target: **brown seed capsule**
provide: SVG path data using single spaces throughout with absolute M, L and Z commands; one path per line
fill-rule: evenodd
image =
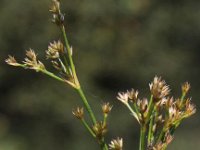
M 111 111 L 112 107 L 109 103 L 108 101 L 106 104 L 105 102 L 102 106 L 102 109 L 103 113 L 107 115 L 110 111 Z
M 107 128 L 105 124 L 103 122 L 99 122 L 95 124 L 92 128 L 97 138 L 101 139 L 106 133 L 107 132 Z
M 128 93 L 120 92 L 119 91 L 117 98 L 119 100 L 126 105 L 128 104 L 129 97 Z
M 136 90 L 132 89 L 131 91 L 127 91 L 128 95 L 129 98 L 131 102 L 136 102 L 138 97 L 138 93 L 140 93 Z
M 76 109 L 72 111 L 72 114 L 78 119 L 83 119 L 84 115 L 84 111 L 83 107 L 79 108 L 81 107 L 77 107 Z
M 7 59 L 4 61 L 9 65 L 15 66 L 19 66 L 22 65 L 18 63 L 14 57 L 9 55 Z
M 55 40 L 54 42 L 49 44 L 48 49 L 46 52 L 46 57 L 48 58 L 55 59 L 60 57 L 60 53 L 64 53 L 64 46 L 62 42 L 61 41 L 57 41 L 57 43 Z
M 154 101 L 156 101 L 156 102 L 160 100 L 169 94 L 170 91 L 169 86 L 166 85 L 165 81 L 160 78 L 162 77 L 157 77 L 158 76 L 154 77 L 154 78 L 153 82 L 149 84 L 150 89 L 151 93 L 153 96 Z
M 183 94 L 187 94 L 191 87 L 189 83 L 187 82 L 186 82 L 182 85 L 181 89 L 182 87 L 182 92 Z

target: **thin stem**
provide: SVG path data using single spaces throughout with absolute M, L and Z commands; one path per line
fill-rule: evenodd
M 92 110 L 87 100 L 87 99 L 84 94 L 80 86 L 76 73 L 75 67 L 73 62 L 71 48 L 70 48 L 66 33 L 64 25 L 61 25 L 61 29 L 64 39 L 65 45 L 67 49 L 67 52 L 70 66 L 72 70 L 73 78 L 74 76 L 75 83 L 77 87 L 76 89 L 80 96 L 90 116 L 94 124 L 96 124 L 96 119 Z
M 150 117 L 150 120 L 148 132 L 148 145 L 151 144 L 152 140 L 154 139 L 153 130 L 153 126 L 154 122 L 157 117 L 158 113 L 155 106 L 154 107 L 152 113 Z
M 140 132 L 140 139 L 139 150 L 145 150 L 145 140 L 146 126 L 145 125 L 141 125 Z
M 95 123 L 97 122 L 93 112 L 87 100 L 87 99 L 84 94 L 81 88 L 77 88 L 79 89 L 76 89 L 80 96 L 89 114 L 92 120 L 93 124 L 97 124 Z
M 65 82 L 63 79 L 50 72 L 46 70 L 40 70 L 41 72 L 53 78 L 62 82 Z
M 151 116 L 152 112 L 154 108 L 153 97 L 153 95 L 151 95 L 150 101 L 147 109 L 148 109 L 146 120 L 146 122 L 147 124 Z
M 165 131 L 163 127 L 162 131 L 161 131 L 157 141 L 159 142 L 163 140 L 163 135 L 164 137 Z
M 133 105 L 133 106 L 138 117 L 139 118 L 141 118 L 140 113 L 136 104 L 135 102 Z
M 101 144 L 100 145 L 102 150 L 108 150 L 108 147 L 103 138 L 101 141 Z
M 96 136 L 94 132 L 92 130 L 84 119 L 81 119 L 81 120 L 83 124 L 87 129 L 91 135 L 95 138 Z
M 140 124 L 140 122 L 139 119 L 136 112 L 135 113 L 131 106 L 127 103 L 128 104 L 125 104 L 132 114 L 137 120 Z
M 103 125 L 106 125 L 108 115 L 106 114 L 102 115 L 104 116 L 103 119 Z
M 150 119 L 150 122 L 148 132 L 148 145 L 150 145 L 152 141 L 153 133 L 153 123 L 154 119 L 153 114 Z
M 63 26 L 62 24 L 61 29 L 64 39 L 65 45 L 67 49 L 67 52 L 70 66 L 72 70 L 73 75 L 76 75 L 75 67 L 73 62 L 71 48 L 70 48 L 66 33 L 64 25 Z

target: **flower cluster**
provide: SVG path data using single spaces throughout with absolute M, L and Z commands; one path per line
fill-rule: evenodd
M 60 26 L 61 25 L 64 23 L 64 14 L 61 13 L 60 8 L 60 0 L 52 0 L 52 5 L 50 6 L 50 10 L 48 10 L 52 13 L 53 17 L 52 22 Z
M 178 127 L 182 120 L 192 115 L 197 111 L 194 105 L 191 101 L 191 98 L 186 98 L 186 94 L 187 94 L 190 88 L 190 84 L 187 82 L 182 85 L 182 94 L 181 98 L 174 99 L 174 98 L 169 96 L 170 89 L 166 82 L 159 77 L 156 76 L 149 85 L 151 94 L 149 101 L 147 98 L 138 99 L 138 91 L 133 89 L 129 91 L 125 92 L 119 92 L 117 98 L 120 101 L 130 110 L 132 114 L 137 120 L 142 127 L 149 130 L 147 137 L 148 137 L 147 142 L 149 149 L 158 150 L 162 149 L 168 145 L 172 141 L 175 129 Z
M 27 69 L 32 69 L 38 72 L 39 71 L 46 70 L 44 64 L 40 61 L 37 59 L 37 55 L 35 54 L 34 50 L 30 49 L 31 50 L 27 50 L 26 53 L 26 57 L 22 63 L 18 63 L 15 58 L 9 55 L 9 56 L 5 61 L 6 63 L 10 65 L 15 66 L 23 67 Z
M 122 150 L 123 146 L 123 139 L 118 137 L 117 139 L 113 139 L 109 145 L 109 148 L 112 150 Z

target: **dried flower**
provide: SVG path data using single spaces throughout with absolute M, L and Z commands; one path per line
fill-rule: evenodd
M 148 107 L 148 102 L 147 98 L 143 98 L 142 100 L 138 100 L 137 105 L 139 106 L 141 114 L 142 113 L 143 115 L 144 111 L 145 113 Z
M 136 90 L 132 89 L 131 91 L 127 91 L 128 95 L 129 98 L 131 102 L 136 102 L 138 97 L 138 93 L 140 93 Z
M 48 51 L 47 49 L 46 54 L 47 58 L 55 59 L 60 57 L 60 55 L 59 54 L 64 52 L 64 48 L 63 44 L 60 40 L 56 42 L 57 41 L 55 41 L 48 46 Z
M 60 26 L 61 25 L 63 24 L 64 20 L 64 15 L 61 13 L 60 8 L 60 0 L 52 0 L 52 4 L 49 11 L 52 13 L 53 17 L 52 22 L 53 22 Z
M 105 102 L 102 106 L 102 109 L 103 113 L 107 115 L 110 111 L 111 111 L 112 107 L 109 103 L 108 101 L 106 104 Z
M 105 134 L 107 131 L 106 123 L 105 125 L 103 122 L 99 122 L 97 123 L 93 126 L 93 130 L 97 138 L 101 139 Z
M 109 149 L 114 150 L 122 150 L 123 146 L 123 139 L 118 137 L 117 139 L 113 139 L 109 145 Z
M 128 93 L 120 92 L 119 91 L 117 98 L 119 100 L 126 105 L 128 104 L 129 97 Z
M 160 78 L 162 77 L 157 77 L 158 76 L 154 77 L 154 78 L 153 82 L 149 84 L 150 89 L 151 93 L 152 94 L 155 101 L 157 102 L 169 94 L 170 91 L 169 86 L 166 85 L 165 81 Z
M 187 82 L 186 82 L 182 85 L 181 89 L 182 87 L 182 93 L 186 94 L 187 92 L 188 94 L 188 90 L 189 91 L 191 87 L 189 83 Z
M 79 108 L 81 107 L 77 107 L 76 109 L 72 111 L 72 114 L 78 119 L 83 119 L 84 115 L 84 111 L 83 107 Z
M 188 117 L 194 114 L 196 111 L 195 105 L 191 103 L 191 99 L 187 99 L 186 101 L 186 105 L 185 112 L 186 116 Z
M 25 66 L 26 65 L 27 68 L 32 69 L 38 71 L 45 70 L 45 68 L 44 64 L 40 61 L 37 60 L 37 56 L 34 51 L 35 50 L 30 49 L 26 51 L 26 56 L 27 56 L 23 62 Z
M 171 143 L 174 137 L 168 132 L 167 132 L 165 136 L 165 144 L 167 145 Z
M 50 10 L 49 11 L 53 13 L 59 13 L 60 9 L 60 0 L 52 0 L 52 5 L 50 6 Z
M 8 64 L 14 66 L 20 66 L 22 65 L 18 63 L 14 57 L 9 55 L 7 59 L 4 61 Z

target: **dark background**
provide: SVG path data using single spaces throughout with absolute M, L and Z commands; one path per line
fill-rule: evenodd
M 73 46 L 74 50 L 74 59 L 79 77 L 88 98 L 99 119 L 101 119 L 101 110 L 100 105 L 104 102 L 108 101 L 114 105 L 112 112 L 110 116 L 108 141 L 117 136 L 124 138 L 124 146 L 126 150 L 134 149 L 138 150 L 139 127 L 137 123 L 122 104 L 115 99 L 118 91 L 134 88 L 140 90 L 140 97 L 144 96 L 149 97 L 149 89 L 148 85 L 155 75 L 162 76 L 172 89 L 172 94 L 176 97 L 180 96 L 180 84 L 187 80 L 192 84 L 192 89 L 190 93 L 197 108 L 197 113 L 193 116 L 183 122 L 176 132 L 175 139 L 168 149 L 175 150 L 195 150 L 200 149 L 200 143 L 199 139 L 200 131 L 199 107 L 200 73 L 200 0 L 151 0 L 62 0 L 62 7 L 65 13 L 67 31 L 70 42 Z M 60 32 L 56 26 L 51 23 L 51 16 L 48 11 L 51 0 L 30 1 L 24 0 L 1 0 L 0 9 L 0 128 L 0 150 L 7 150 L 98 150 L 99 146 L 96 143 L 89 135 L 83 126 L 72 116 L 71 112 L 72 108 L 82 104 L 76 92 L 68 86 L 36 72 L 13 67 L 6 65 L 4 61 L 8 54 L 15 55 L 18 60 L 22 60 L 26 49 L 31 48 L 35 49 L 39 57 L 46 65 L 50 67 L 50 63 L 46 60 L 44 52 L 47 48 L 48 43 L 61 38 Z

